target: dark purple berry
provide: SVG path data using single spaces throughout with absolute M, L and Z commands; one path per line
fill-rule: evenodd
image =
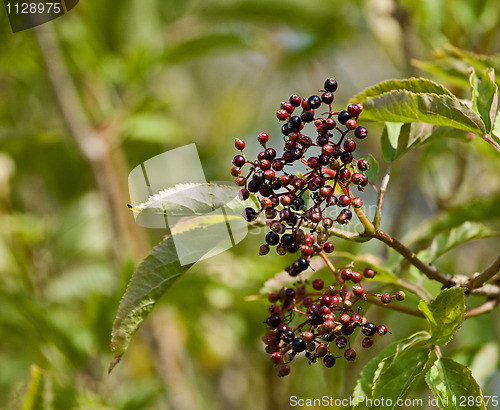
M 290 127 L 294 129 L 299 129 L 302 125 L 302 121 L 300 117 L 296 115 L 290 117 L 289 122 Z
M 343 349 L 347 346 L 347 340 L 344 336 L 340 336 L 336 338 L 336 344 L 338 348 Z
M 295 352 L 299 353 L 305 350 L 307 345 L 307 344 L 302 338 L 298 337 L 298 338 L 293 339 L 292 343 L 291 341 L 292 348 Z
M 321 101 L 326 104 L 330 104 L 333 102 L 334 98 L 334 96 L 332 92 L 331 91 L 327 91 L 323 93 L 321 97 Z
M 330 78 L 326 80 L 324 84 L 324 89 L 327 91 L 334 92 L 336 91 L 338 86 L 337 82 L 334 78 Z
M 282 377 L 286 376 L 290 374 L 290 366 L 286 364 L 282 364 L 279 369 L 278 373 L 278 377 Z
M 289 102 L 293 107 L 297 107 L 301 105 L 302 100 L 300 96 L 296 94 L 294 94 L 290 97 Z
M 301 113 L 300 117 L 303 122 L 308 123 L 313 121 L 314 119 L 314 112 L 310 110 L 305 110 Z
M 377 327 L 374 323 L 370 322 L 368 322 L 364 324 L 362 329 L 362 333 L 367 336 L 373 336 L 377 331 Z
M 334 366 L 335 364 L 335 357 L 332 355 L 327 355 L 323 357 L 323 362 L 325 366 L 325 367 L 330 368 Z
M 370 337 L 365 337 L 362 341 L 362 347 L 365 348 L 370 348 L 373 344 L 373 339 Z
M 306 270 L 309 266 L 309 264 L 308 260 L 304 258 L 301 258 L 296 261 L 302 271 Z
M 350 361 L 354 361 L 356 357 L 356 353 L 354 349 L 349 349 L 345 351 L 344 356 L 346 360 Z
M 307 100 L 307 104 L 310 109 L 314 109 L 318 108 L 321 104 L 321 100 L 319 96 L 315 95 L 311 95 Z
M 279 235 L 272 231 L 270 232 L 268 232 L 265 238 L 265 239 L 267 243 L 268 244 L 273 246 L 278 244 L 279 242 Z
M 293 331 L 290 329 L 286 329 L 282 331 L 280 337 L 284 342 L 289 343 L 293 340 L 295 339 L 295 335 Z
M 233 159 L 232 163 L 237 167 L 242 167 L 245 163 L 246 162 L 244 157 L 241 155 L 236 155 Z
M 366 138 L 367 134 L 367 130 L 365 127 L 359 126 L 355 129 L 355 131 L 354 135 L 359 139 L 363 139 Z
M 277 327 L 281 322 L 281 317 L 278 315 L 272 315 L 266 319 L 266 323 L 271 327 Z
M 343 110 L 338 115 L 338 122 L 343 125 L 345 125 L 348 119 L 349 120 L 351 118 L 348 112 L 349 111 Z
M 252 208 L 248 207 L 247 209 L 246 207 L 242 214 L 245 219 L 250 222 L 255 220 L 257 217 L 258 213 Z

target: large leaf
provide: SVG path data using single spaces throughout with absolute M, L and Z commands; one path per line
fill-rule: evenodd
M 113 354 L 113 360 L 109 368 L 110 372 L 120 360 L 127 348 L 132 336 L 160 298 L 173 283 L 193 265 L 182 266 L 179 261 L 174 242 L 172 237 L 166 237 L 162 242 L 153 248 L 149 256 L 145 258 L 134 273 L 125 293 L 120 303 L 116 317 L 113 325 L 111 337 L 111 347 Z
M 384 130 L 381 137 L 381 144 L 383 159 L 387 162 L 391 162 L 395 159 L 397 151 L 399 137 L 403 123 L 399 122 L 387 122 Z
M 485 125 L 477 113 L 468 107 L 442 87 L 423 79 L 415 79 L 410 83 L 399 80 L 395 80 L 385 83 L 381 90 L 375 86 L 366 90 L 352 99 L 364 104 L 363 119 L 372 120 L 385 123 L 389 122 L 402 123 L 424 122 L 435 125 L 452 127 L 482 136 L 486 133 Z
M 397 409 L 401 408 L 405 398 L 410 392 L 414 384 L 422 373 L 428 360 L 430 351 L 430 347 L 414 347 L 388 357 L 381 361 L 375 373 L 374 383 L 372 396 L 374 400 L 380 399 L 386 405 L 378 405 L 374 404 L 369 407 L 371 409 Z
M 486 406 L 484 400 L 480 387 L 472 376 L 472 372 L 466 367 L 448 358 L 439 358 L 427 373 L 425 378 L 435 397 L 437 398 L 439 407 L 444 410 L 454 410 L 458 408 L 462 408 L 482 410 L 486 410 Z
M 479 114 L 485 125 L 486 133 L 490 134 L 492 131 L 498 106 L 498 87 L 495 82 L 495 73 L 494 69 L 486 69 L 486 70 L 478 74 L 473 70 L 471 71 L 470 80 L 473 91 L 472 97 L 473 103 L 473 109 Z
M 148 201 L 131 208 L 133 212 L 138 213 L 159 214 L 172 216 L 204 215 L 213 211 L 217 208 L 233 205 L 241 209 L 241 201 L 235 199 L 239 191 L 236 186 L 223 185 L 212 183 L 187 183 L 185 184 L 178 184 L 149 197 Z
M 430 245 L 427 262 L 432 263 L 442 255 L 453 248 L 471 240 L 485 238 L 499 235 L 496 232 L 488 228 L 482 224 L 468 221 L 453 229 L 449 232 L 440 234 L 435 237 Z
M 374 378 L 380 363 L 385 359 L 392 356 L 401 354 L 405 351 L 410 350 L 416 346 L 422 346 L 424 342 L 430 338 L 430 333 L 423 331 L 414 334 L 406 339 L 394 343 L 387 347 L 364 366 L 358 378 L 353 394 L 353 398 L 358 405 L 363 407 L 367 400 L 372 398 L 372 390 L 374 386 Z
M 374 86 L 367 88 L 363 92 L 352 98 L 352 102 L 360 102 L 372 97 L 380 96 L 391 91 L 400 89 L 409 91 L 415 93 L 430 93 L 438 95 L 444 95 L 454 97 L 451 92 L 441 85 L 431 80 L 422 78 L 408 78 L 410 79 L 392 80 L 384 81 Z
M 429 304 L 425 301 L 421 300 L 417 308 L 423 313 L 430 325 L 431 338 L 428 342 L 438 345 L 445 345 L 451 340 L 453 336 L 459 329 L 465 318 L 465 297 L 463 288 L 450 288 L 440 292 L 436 299 Z

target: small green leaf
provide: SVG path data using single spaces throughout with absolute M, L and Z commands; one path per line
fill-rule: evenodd
M 368 160 L 369 166 L 366 172 L 366 175 L 369 181 L 374 182 L 378 174 L 379 168 L 379 166 L 377 161 L 374 156 L 370 154 Z
M 499 235 L 496 232 L 488 228 L 482 224 L 468 221 L 453 229 L 449 232 L 440 234 L 435 237 L 430 245 L 427 262 L 432 263 L 442 255 L 455 247 L 472 240 L 490 237 Z
M 430 332 L 432 336 L 428 343 L 439 345 L 446 345 L 452 339 L 453 335 L 457 332 L 465 318 L 465 297 L 463 288 L 452 288 L 443 290 L 429 305 L 422 299 L 417 308 L 424 314 L 430 325 Z
M 415 382 L 422 373 L 429 358 L 430 347 L 414 347 L 383 359 L 379 364 L 375 373 L 372 396 L 374 400 L 382 398 L 387 405 L 378 406 L 373 405 L 368 408 L 372 409 L 399 409 L 398 400 L 403 401 L 410 392 Z
M 476 134 L 482 136 L 486 134 L 485 126 L 479 115 L 455 97 L 444 94 L 440 95 L 433 93 L 417 93 L 400 88 L 396 88 L 392 90 L 376 96 L 370 97 L 360 101 L 363 105 L 363 119 L 387 123 L 388 122 L 400 122 L 405 123 L 422 122 L 442 126 L 448 126 Z
M 435 396 L 438 400 L 439 407 L 444 410 L 454 410 L 458 408 L 462 408 L 482 410 L 486 410 L 486 406 L 484 400 L 480 387 L 472 376 L 472 372 L 466 367 L 448 358 L 439 358 L 427 373 L 425 378 L 427 383 Z
M 139 327 L 157 302 L 170 286 L 192 266 L 192 264 L 181 266 L 172 237 L 168 237 L 152 249 L 150 255 L 145 258 L 134 273 L 119 306 L 112 330 L 111 337 L 111 347 L 113 354 L 113 360 L 108 371 L 113 369 L 120 360 L 127 348 L 133 334 Z
M 473 105 L 473 109 L 479 114 L 485 125 L 487 135 L 491 133 L 494 124 L 498 106 L 498 87 L 495 82 L 495 73 L 494 69 L 490 68 L 478 74 L 472 68 L 470 76 L 470 81 L 473 91 L 472 95 Z
M 410 350 L 410 352 L 413 347 L 421 345 L 430 338 L 430 333 L 423 331 L 414 334 L 406 339 L 392 344 L 387 347 L 364 366 L 358 378 L 353 394 L 353 398 L 359 405 L 364 407 L 363 403 L 366 403 L 367 399 L 372 398 L 372 392 L 375 375 L 380 363 L 385 359 L 392 356 L 401 354 L 405 351 Z
M 387 162 L 392 162 L 396 155 L 398 143 L 398 140 L 401 128 L 403 125 L 403 123 L 391 122 L 387 122 L 381 138 L 381 142 L 383 159 Z
M 47 408 L 45 398 L 45 393 L 46 377 L 40 368 L 36 365 L 32 365 L 30 369 L 31 374 L 29 384 L 26 392 L 23 398 L 20 410 L 43 410 Z

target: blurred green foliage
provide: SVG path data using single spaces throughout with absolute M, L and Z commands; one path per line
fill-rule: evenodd
M 109 171 L 125 184 L 128 171 L 153 156 L 182 145 L 195 142 L 208 180 L 228 180 L 234 137 L 246 138 L 249 147 L 258 131 L 279 132 L 273 115 L 279 103 L 292 93 L 309 94 L 333 74 L 340 85 L 336 103 L 342 106 L 351 96 L 380 81 L 424 73 L 445 84 L 459 97 L 471 99 L 467 68 L 472 64 L 460 50 L 491 55 L 500 49 L 500 17 L 496 0 L 366 1 L 333 2 L 325 0 L 279 2 L 271 1 L 124 0 L 119 2 L 81 1 L 71 13 L 37 29 L 11 34 L 5 13 L 0 19 L 0 408 L 30 408 L 31 397 L 53 409 L 226 409 L 287 408 L 289 395 L 304 397 L 349 397 L 361 367 L 391 341 L 389 336 L 348 366 L 342 363 L 330 371 L 300 361 L 287 380 L 277 379 L 260 343 L 267 306 L 263 298 L 248 298 L 258 294 L 263 282 L 281 270 L 287 262 L 278 256 L 256 257 L 263 232 L 253 232 L 232 250 L 196 265 L 163 300 L 140 331 L 118 368 L 108 376 L 110 330 L 119 300 L 140 256 L 159 241 L 164 232 L 148 230 L 142 249 L 115 246 L 123 232 L 116 228 L 118 215 L 126 211 L 128 193 L 121 189 L 116 199 L 124 209 L 110 209 L 108 197 L 113 190 L 102 183 L 65 124 L 48 75 L 37 30 L 54 32 L 64 60 L 63 69 L 75 84 L 83 114 L 96 132 L 106 136 L 112 154 L 124 160 Z M 435 236 L 472 219 L 498 232 L 500 187 L 498 153 L 478 138 L 471 140 L 436 139 L 396 161 L 382 225 L 388 231 L 412 241 L 417 251 L 426 248 Z M 500 391 L 497 311 L 466 322 L 457 336 L 445 352 L 480 375 L 485 395 Z M 444 271 L 468 274 L 485 269 L 500 249 L 498 238 L 463 244 L 434 262 Z M 397 340 L 424 327 L 422 319 L 402 319 L 398 314 L 371 307 L 371 315 L 387 323 Z M 336 240 L 336 250 L 387 256 L 379 243 L 355 244 Z M 383 164 L 380 148 L 380 129 L 374 124 L 362 149 Z M 496 56 L 475 71 L 492 66 L 500 69 Z M 400 273 L 411 279 L 417 274 L 405 265 Z M 363 202 L 375 204 L 375 195 L 366 192 Z M 493 364 L 485 371 L 485 356 Z M 390 252 L 387 265 L 396 258 Z

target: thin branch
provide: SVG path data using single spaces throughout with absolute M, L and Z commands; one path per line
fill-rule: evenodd
M 467 287 L 472 290 L 480 287 L 486 282 L 500 272 L 500 255 L 492 264 L 481 273 L 477 276 L 473 277 Z
M 369 238 L 367 240 L 371 239 L 375 231 L 375 227 L 365 214 L 362 208 L 352 207 L 359 220 L 363 224 L 365 231 L 359 235 Z M 350 197 L 351 201 L 355 198 L 353 194 L 347 187 L 342 186 L 343 192 Z
M 335 276 L 338 283 L 341 283 L 341 279 L 338 271 L 333 265 L 323 252 L 320 252 L 320 255 L 328 267 L 332 272 Z
M 466 311 L 465 314 L 466 319 L 488 313 L 497 307 L 499 303 L 499 299 L 498 298 L 496 299 L 492 299 L 487 301 L 478 307 L 472 308 Z
M 400 242 L 385 232 L 380 230 L 374 233 L 374 237 L 383 242 L 395 250 L 399 253 L 412 264 L 416 267 L 431 280 L 436 280 L 446 285 L 451 278 L 441 272 L 435 267 L 431 265 L 427 264 L 418 258 L 416 254 L 409 249 Z
M 392 163 L 389 163 L 386 173 L 383 178 L 381 184 L 378 194 L 378 200 L 376 212 L 375 216 L 373 220 L 373 224 L 376 230 L 379 230 L 382 212 L 385 195 L 390 178 L 390 174 L 392 170 Z
M 365 300 L 370 303 L 381 307 L 407 314 L 417 317 L 421 318 L 425 318 L 425 316 L 419 310 L 400 305 L 392 303 L 386 304 L 382 303 L 378 298 L 370 297 L 366 297 Z
M 71 76 L 67 69 L 65 61 L 60 49 L 58 37 L 50 24 L 34 28 L 34 32 L 45 64 L 48 79 L 51 86 L 63 120 L 65 124 L 82 155 L 90 165 L 99 191 L 103 197 L 107 206 L 107 211 L 113 232 L 113 238 L 112 245 L 115 256 L 120 262 L 128 254 L 134 254 L 138 257 L 142 257 L 146 254 L 149 247 L 144 233 L 135 222 L 126 207 L 128 201 L 127 188 L 127 167 L 122 149 L 112 150 L 107 135 L 103 132 L 97 132 L 86 113 L 75 85 Z
M 496 149 L 496 150 L 500 152 L 500 145 L 492 138 L 490 134 L 488 134 L 482 137 L 482 138 Z

